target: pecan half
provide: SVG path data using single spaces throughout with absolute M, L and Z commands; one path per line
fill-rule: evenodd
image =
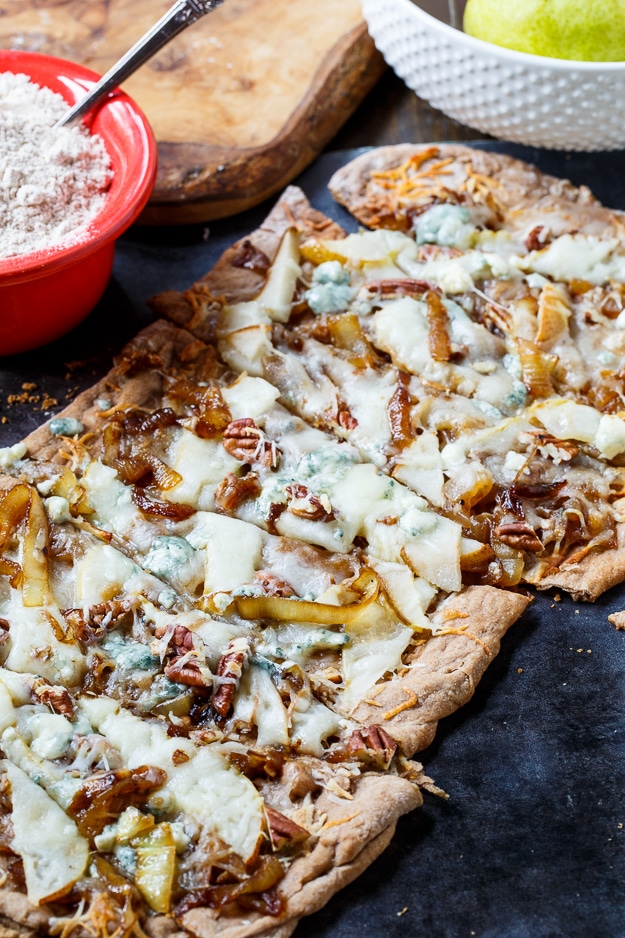
M 556 463 L 563 461 L 568 461 L 575 457 L 579 454 L 579 446 L 570 440 L 564 440 L 557 438 L 545 431 L 537 430 L 528 430 L 520 435 L 519 441 L 524 444 L 528 443 L 534 445 L 543 456 L 553 458 Z
M 376 724 L 353 731 L 347 745 L 348 752 L 353 756 L 362 761 L 372 763 L 379 767 L 384 769 L 388 768 L 393 757 L 398 748 L 397 744 L 383 728 Z
M 411 417 L 412 398 L 409 389 L 410 376 L 402 371 L 398 371 L 397 386 L 386 407 L 393 443 L 402 448 L 412 441 L 414 436 L 412 428 Z
M 265 803 L 265 813 L 272 846 L 274 850 L 278 850 L 286 844 L 292 844 L 301 843 L 309 837 L 309 832 L 305 829 L 280 812 Z
M 520 521 L 501 524 L 494 528 L 494 533 L 497 538 L 509 547 L 519 550 L 537 552 L 543 551 L 544 545 L 534 530 L 529 524 Z
M 76 639 L 87 644 L 98 640 L 104 632 L 115 627 L 121 619 L 133 612 L 134 604 L 128 600 L 113 600 L 96 604 L 86 609 L 78 608 L 63 609 L 61 612 Z
M 0 646 L 6 643 L 10 636 L 10 624 L 8 620 L 0 618 Z
M 287 507 L 286 503 L 278 502 L 272 502 L 269 507 L 266 519 L 269 532 L 273 534 L 277 533 L 276 523 Z
M 347 405 L 343 402 L 339 401 L 338 405 L 337 422 L 339 426 L 346 430 L 354 430 L 358 425 L 357 418 L 353 417 Z
M 169 636 L 167 643 L 167 648 L 171 647 L 175 656 L 181 656 L 194 649 L 194 633 L 184 625 L 175 625 Z M 156 639 L 163 639 L 167 634 L 169 626 L 161 625 L 156 627 L 154 632 Z
M 288 509 L 295 516 L 308 520 L 329 522 L 337 516 L 326 494 L 319 496 L 313 493 L 305 486 L 299 483 L 295 483 L 286 486 L 286 491 L 290 498 Z
M 249 637 L 238 637 L 231 641 L 219 661 L 216 672 L 217 676 L 221 679 L 213 695 L 212 703 L 216 711 L 221 717 L 225 718 L 229 711 L 244 668 L 249 656 L 251 648 Z
M 198 688 L 207 688 L 211 686 L 212 681 L 206 671 L 208 670 L 202 668 L 198 660 L 187 653 L 175 657 L 165 666 L 164 671 L 165 676 L 170 680 L 174 682 Z
M 435 285 L 427 281 L 410 278 L 392 278 L 367 282 L 364 288 L 368 293 L 388 297 L 389 295 L 410 296 L 421 295 L 429 291 L 438 289 Z
M 45 704 L 55 713 L 59 713 L 69 718 L 73 717 L 75 713 L 75 705 L 69 693 L 63 686 L 53 685 L 48 682 L 45 678 L 39 677 L 34 677 L 30 684 L 31 696 L 36 702 Z
M 538 251 L 543 249 L 550 242 L 551 238 L 549 229 L 542 225 L 538 225 L 531 229 L 525 239 L 525 245 L 528 251 Z
M 229 423 L 224 432 L 223 443 L 224 449 L 235 458 L 245 463 L 258 463 L 268 468 L 274 468 L 278 465 L 279 451 L 275 442 L 267 440 L 264 433 L 256 424 L 252 418 L 240 418 Z
M 289 597 L 296 595 L 295 590 L 286 581 L 282 580 L 270 571 L 265 570 L 261 570 L 256 572 L 254 577 L 255 581 L 259 582 L 263 592 L 270 596 Z
M 215 494 L 215 505 L 224 512 L 231 512 L 237 509 L 241 503 L 250 498 L 256 498 L 262 490 L 257 473 L 250 472 L 241 478 L 232 473 L 228 474 L 217 487 Z
M 286 786 L 290 800 L 295 801 L 302 799 L 308 794 L 314 794 L 320 791 L 321 787 L 314 777 L 311 767 L 300 760 L 293 762 L 287 762 L 285 765 L 281 775 L 281 783 Z

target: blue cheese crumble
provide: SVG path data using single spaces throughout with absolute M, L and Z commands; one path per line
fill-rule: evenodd
M 417 218 L 415 226 L 417 244 L 430 243 L 463 249 L 469 248 L 475 243 L 476 229 L 472 222 L 470 213 L 467 209 L 457 205 L 449 204 L 442 204 L 433 206 Z
M 320 264 L 315 270 L 312 277 L 312 287 L 303 295 L 311 310 L 316 314 L 338 312 L 346 309 L 356 293 L 350 285 L 350 276 L 348 272 L 339 261 L 328 261 Z
M 52 419 L 49 424 L 49 429 L 52 434 L 56 436 L 67 436 L 71 437 L 84 433 L 85 428 L 81 421 L 71 417 L 58 417 Z

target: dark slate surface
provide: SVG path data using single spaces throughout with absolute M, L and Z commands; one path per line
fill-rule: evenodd
M 467 706 L 441 723 L 436 742 L 420 756 L 427 770 L 451 796 L 446 802 L 426 794 L 425 807 L 401 820 L 390 848 L 356 881 L 298 927 L 295 938 L 395 938 L 623 938 L 625 932 L 625 635 L 607 623 L 607 614 L 625 608 L 625 588 L 618 587 L 591 606 L 540 594 L 507 636 L 502 649 Z M 151 317 L 145 300 L 162 290 L 184 288 L 207 271 L 228 243 L 256 227 L 270 206 L 265 205 L 237 217 L 205 226 L 157 229 L 134 228 L 119 242 L 113 277 L 103 299 L 85 323 L 68 336 L 39 351 L 0 361 L 0 413 L 10 421 L 0 425 L 0 446 L 15 441 L 60 408 L 67 395 L 87 386 L 108 369 L 112 355 Z M 491 142 L 478 145 L 528 159 L 544 170 L 590 186 L 603 203 L 625 209 L 625 153 L 565 154 Z M 333 203 L 324 186 L 331 173 L 357 151 L 324 154 L 300 179 L 313 204 L 353 229 L 347 214 Z M 39 402 L 8 404 L 8 395 L 22 393 L 24 381 L 37 385 L 27 393 L 41 397 Z M 41 399 L 47 394 L 59 399 L 59 406 L 41 412 Z

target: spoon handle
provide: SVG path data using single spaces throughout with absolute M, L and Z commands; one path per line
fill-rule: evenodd
M 58 127 L 76 122 L 98 102 L 125 80 L 173 38 L 190 25 L 220 5 L 225 0 L 176 0 L 172 7 L 131 47 L 95 85 L 89 93 L 72 107 L 70 111 L 54 125 Z

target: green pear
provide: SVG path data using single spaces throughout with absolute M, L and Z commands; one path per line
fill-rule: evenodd
M 541 56 L 587 61 L 625 61 L 625 0 L 467 0 L 463 23 L 464 31 L 470 35 L 496 45 Z

